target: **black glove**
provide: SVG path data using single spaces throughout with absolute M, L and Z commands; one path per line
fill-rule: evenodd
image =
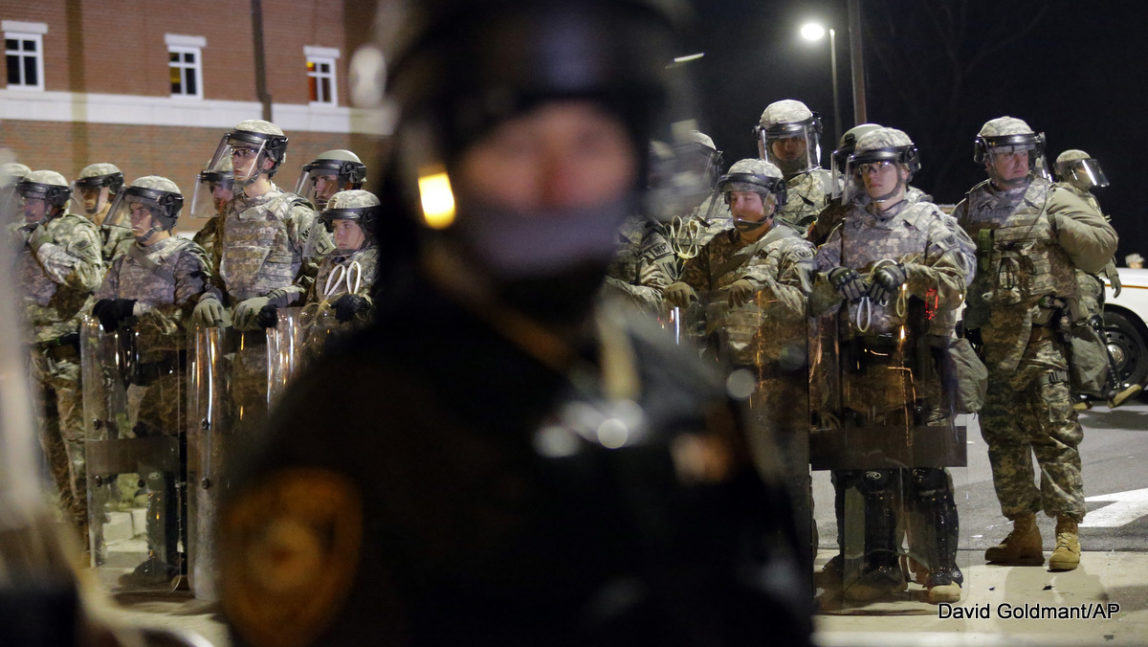
M 828 275 L 828 279 L 831 284 L 846 300 L 851 302 L 856 301 L 866 294 L 866 286 L 860 274 L 854 269 L 843 267 L 838 267 L 831 270 Z
M 350 321 L 359 312 L 367 310 L 370 306 L 370 302 L 366 298 L 352 294 L 346 294 L 341 297 L 334 303 L 334 307 L 337 321 L 342 322 Z
M 263 328 L 275 328 L 278 323 L 278 306 L 269 303 L 261 308 L 258 313 L 256 319 L 259 326 Z
M 904 264 L 900 263 L 882 265 L 871 273 L 871 283 L 868 294 L 873 301 L 881 305 L 885 305 L 890 297 L 898 292 L 907 279 L 907 274 Z
M 118 328 L 119 322 L 133 315 L 133 311 L 136 301 L 129 299 L 104 299 L 97 302 L 92 309 L 92 314 L 99 319 L 102 327 L 106 332 L 113 332 Z

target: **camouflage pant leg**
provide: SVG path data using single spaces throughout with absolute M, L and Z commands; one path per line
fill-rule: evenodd
M 177 550 L 183 514 L 177 490 L 177 483 L 180 479 L 182 455 L 179 439 L 183 432 L 183 415 L 186 405 L 182 376 L 177 373 L 162 376 L 146 386 L 132 385 L 128 390 L 134 432 L 137 437 L 167 436 L 175 442 L 162 448 L 162 454 L 141 457 L 138 475 L 147 486 L 147 529 L 149 555 L 160 562 L 173 566 L 177 565 Z
M 1011 519 L 1023 514 L 1044 511 L 1050 515 L 1063 514 L 1082 520 L 1085 510 L 1078 445 L 1083 435 L 1072 402 L 1063 356 L 1057 345 L 1050 340 L 1036 341 L 1015 375 L 1006 378 L 990 375 L 989 393 L 980 418 L 982 434 L 988 446 L 995 487 L 1004 517 Z M 1033 453 L 1041 470 L 1041 488 L 1036 487 L 1032 464 Z
M 775 461 L 789 495 L 800 537 L 807 537 L 814 550 L 816 546 L 816 527 L 812 520 L 812 494 L 809 462 L 809 424 L 808 394 L 805 382 L 788 379 L 766 379 L 759 382 L 751 401 L 748 415 L 750 432 L 758 436 L 762 443 L 771 443 L 776 448 Z
M 68 359 L 54 360 L 35 352 L 32 358 L 33 370 L 39 390 L 40 400 L 37 410 L 41 445 L 45 453 L 59 496 L 59 507 L 78 530 L 85 545 L 87 544 L 87 497 L 82 396 L 79 364 Z

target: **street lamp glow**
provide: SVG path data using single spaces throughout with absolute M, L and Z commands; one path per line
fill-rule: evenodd
M 801 26 L 800 31 L 800 35 L 805 39 L 809 41 L 817 41 L 821 39 L 825 36 L 826 30 L 821 24 L 814 22 L 810 22 Z

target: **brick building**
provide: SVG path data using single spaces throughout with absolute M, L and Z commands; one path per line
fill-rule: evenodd
M 111 161 L 121 168 L 127 180 L 151 173 L 175 179 L 189 199 L 196 173 L 208 162 L 223 132 L 243 119 L 264 118 L 264 107 L 289 137 L 288 158 L 275 179 L 282 188 L 292 190 L 301 166 L 325 149 L 350 148 L 372 165 L 377 139 L 387 128 L 367 112 L 349 106 L 347 64 L 358 47 L 369 39 L 375 3 L 351 0 L 274 0 L 174 2 L 163 0 L 0 0 L 0 26 L 5 42 L 6 73 L 0 83 L 0 146 L 12 149 L 17 159 L 35 169 L 54 169 L 72 179 L 87 163 Z M 263 57 L 257 57 L 257 35 L 262 28 Z

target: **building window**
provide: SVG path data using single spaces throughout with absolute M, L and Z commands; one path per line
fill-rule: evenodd
M 335 62 L 339 57 L 339 50 L 332 48 L 306 46 L 304 50 L 306 62 L 309 92 L 309 99 L 312 104 L 331 106 L 337 105 L 337 87 L 335 69 Z
M 3 21 L 1 27 L 4 33 L 7 80 L 7 87 L 37 90 L 44 90 L 44 77 L 43 34 L 47 33 L 47 25 L 43 23 L 31 23 L 12 21 Z
M 179 97 L 202 98 L 202 49 L 206 44 L 205 37 L 166 34 L 165 38 L 169 54 L 169 70 L 171 93 L 172 97 Z

